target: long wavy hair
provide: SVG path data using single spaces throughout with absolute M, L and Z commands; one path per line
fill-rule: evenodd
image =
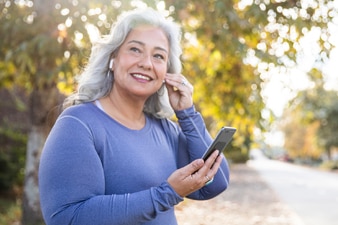
M 182 65 L 180 59 L 182 52 L 180 44 L 181 36 L 181 31 L 179 26 L 172 21 L 166 18 L 154 9 L 148 8 L 148 9 L 128 11 L 120 15 L 115 23 L 112 27 L 111 32 L 107 35 L 102 36 L 97 42 L 93 43 L 91 54 L 87 65 L 82 72 L 77 78 L 78 84 L 78 91 L 64 100 L 64 108 L 82 103 L 94 101 L 109 94 L 112 88 L 114 81 L 111 77 L 106 74 L 114 72 L 109 70 L 109 63 L 112 56 L 117 54 L 120 47 L 127 37 L 131 30 L 141 25 L 149 25 L 161 28 L 168 38 L 169 46 L 168 73 L 181 73 Z M 158 118 L 168 118 L 172 116 L 174 112 L 170 104 L 165 85 L 158 91 L 148 98 L 144 107 L 144 112 L 152 115 Z

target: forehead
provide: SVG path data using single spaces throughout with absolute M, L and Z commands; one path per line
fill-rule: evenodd
M 127 43 L 134 40 L 135 41 L 140 42 L 147 46 L 154 47 L 159 47 L 164 49 L 168 51 L 169 49 L 169 42 L 166 34 L 161 28 L 153 26 L 147 25 L 140 25 L 142 26 L 138 26 L 131 30 L 127 37 L 125 41 L 125 43 Z

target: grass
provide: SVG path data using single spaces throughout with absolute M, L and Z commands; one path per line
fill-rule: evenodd
M 11 199 L 3 198 L 0 197 L 0 225 L 20 225 L 21 215 L 21 201 L 19 200 L 15 200 Z

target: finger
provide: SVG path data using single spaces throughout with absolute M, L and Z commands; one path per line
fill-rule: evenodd
M 223 156 L 221 155 L 219 155 L 216 159 L 212 166 L 212 168 L 210 168 L 205 177 L 206 179 L 206 184 L 208 184 L 212 183 L 213 180 L 221 164 Z
M 212 165 L 213 166 L 210 168 L 212 172 L 213 170 L 214 174 L 217 172 L 222 162 L 223 156 L 222 154 L 218 156 Z
M 173 81 L 169 79 L 166 79 L 165 84 L 169 93 L 174 92 L 176 92 L 178 90 L 176 82 Z
M 218 156 L 220 155 L 219 150 L 215 150 L 205 162 L 205 166 L 208 166 L 206 167 L 211 168 L 212 166 L 215 162 Z
M 183 197 L 199 189 L 201 186 L 197 176 L 193 176 L 197 170 L 198 171 L 204 164 L 204 162 L 202 159 L 198 159 L 187 165 L 177 170 L 168 177 L 167 181 L 178 194 Z
M 201 159 L 196 159 L 198 160 L 195 160 L 191 163 L 184 167 L 183 167 L 185 175 L 188 177 L 189 176 L 192 174 L 193 174 L 201 168 L 203 167 L 204 163 L 205 162 Z
M 207 175 L 209 177 L 208 180 L 212 179 L 217 172 L 220 165 L 222 161 L 222 156 L 220 155 L 218 150 L 217 150 L 213 152 L 213 153 L 205 162 L 204 166 L 198 171 L 200 175 L 205 180 Z
M 188 81 L 183 75 L 179 74 L 173 74 L 167 73 L 166 79 L 166 83 L 173 87 L 174 92 L 175 91 L 184 89 L 186 87 L 190 88 L 191 86 L 191 85 Z
M 204 163 L 202 159 L 198 159 L 196 160 L 195 160 L 189 164 L 183 167 L 178 170 L 179 172 L 179 176 L 180 180 L 184 180 L 188 178 L 190 179 L 192 174 L 193 174 L 197 171 L 203 167 Z
M 206 180 L 205 185 L 206 186 L 212 183 L 214 179 L 212 176 L 211 178 L 207 175 L 205 176 Z

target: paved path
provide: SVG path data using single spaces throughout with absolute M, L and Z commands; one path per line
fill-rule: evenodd
M 288 207 L 279 201 L 279 199 L 272 189 L 263 181 L 258 172 L 244 164 L 231 166 L 231 172 L 230 187 L 223 193 L 214 199 L 207 201 L 196 201 L 186 200 L 176 208 L 176 214 L 178 219 L 179 225 L 265 225 L 304 225 L 297 215 L 292 212 Z
M 277 161 L 261 158 L 250 161 L 248 165 L 258 171 L 261 176 L 275 192 L 284 203 L 300 216 L 306 225 L 338 225 L 338 174 L 295 165 L 278 161 Z

